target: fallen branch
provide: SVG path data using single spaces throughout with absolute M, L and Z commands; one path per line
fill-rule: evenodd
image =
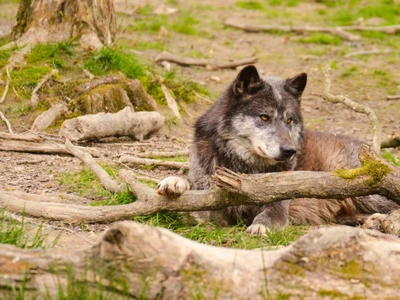
M 54 69 L 52 69 L 50 73 L 46 74 L 42 79 L 36 86 L 32 92 L 31 97 L 31 104 L 34 109 L 37 106 L 39 98 L 38 97 L 37 93 L 40 89 L 54 74 L 58 73 L 58 70 Z
M 182 120 L 182 118 L 179 112 L 179 110 L 176 101 L 170 93 L 165 85 L 161 84 L 161 88 L 167 103 L 167 105 L 176 117 L 180 120 Z
M 0 112 L 0 117 L 4 122 L 5 123 L 10 134 L 13 134 L 14 132 L 11 125 L 9 121 L 1 111 Z
M 371 50 L 364 50 L 347 53 L 347 54 L 343 56 L 346 58 L 363 55 L 380 54 L 387 54 L 392 52 L 392 50 L 388 49 L 381 50 L 379 49 L 373 49 Z
M 31 131 L 42 131 L 50 126 L 54 125 L 57 120 L 64 116 L 68 109 L 66 105 L 63 103 L 57 103 L 59 104 L 54 104 L 49 110 L 45 111 L 38 116 L 35 120 L 31 128 Z
M 142 298 L 149 299 L 189 299 L 196 295 L 200 295 L 205 299 L 254 299 L 279 298 L 284 291 L 286 297 L 295 298 L 313 298 L 332 294 L 347 298 L 362 297 L 373 299 L 379 297 L 394 298 L 398 296 L 398 283 L 400 279 L 400 260 L 398 255 L 399 245 L 397 238 L 374 231 L 348 227 L 326 227 L 312 230 L 290 246 L 273 251 L 229 249 L 196 243 L 162 228 L 155 228 L 130 221 L 115 223 L 105 234 L 98 244 L 89 248 L 53 249 L 40 250 L 22 249 L 9 245 L 0 245 L 0 255 L 2 259 L 2 272 L 8 276 L 0 276 L 0 292 L 7 296 L 10 291 L 24 289 L 33 293 L 37 296 L 60 298 L 61 293 L 75 284 L 85 284 L 85 292 L 90 294 L 91 289 L 95 289 L 97 294 L 101 291 L 112 299 L 123 296 L 130 299 Z
M 400 137 L 394 137 L 387 139 L 381 142 L 381 148 L 395 148 L 400 146 Z
M 148 157 L 152 158 L 153 157 L 169 157 L 182 156 L 186 156 L 190 155 L 190 150 L 185 150 L 181 151 L 163 152 L 140 152 L 134 154 L 139 157 L 144 157 L 144 158 Z
M 187 191 L 177 198 L 171 199 L 157 194 L 154 189 L 140 183 L 127 170 L 121 170 L 119 175 L 129 186 L 132 193 L 136 195 L 137 200 L 131 204 L 125 205 L 95 207 L 57 203 L 44 203 L 32 201 L 33 194 L 23 198 L 21 192 L 17 195 L 4 191 L 0 191 L 0 208 L 6 207 L 9 212 L 20 213 L 25 213 L 25 215 L 56 220 L 66 220 L 78 222 L 84 221 L 88 223 L 101 223 L 127 219 L 137 216 L 150 215 L 158 212 L 173 211 L 194 211 L 217 210 L 231 206 L 244 205 L 262 205 L 282 200 L 299 198 L 338 199 L 375 194 L 386 196 L 400 205 L 400 169 L 386 162 L 375 155 L 372 150 L 364 149 L 361 158 L 362 162 L 373 162 L 372 167 L 368 164 L 353 172 L 349 170 L 350 174 L 361 174 L 351 179 L 344 179 L 334 173 L 302 171 L 264 174 L 236 174 L 219 168 L 214 178 L 217 185 L 208 190 L 198 191 Z M 378 168 L 382 176 L 378 179 L 375 172 Z M 46 198 L 44 195 L 36 196 L 42 201 Z
M 333 28 L 327 27 L 305 26 L 291 26 L 269 25 L 264 25 L 244 24 L 238 20 L 229 20 L 224 21 L 224 25 L 240 29 L 247 32 L 274 32 L 278 31 L 283 32 L 292 32 L 302 34 L 310 32 L 318 32 L 327 33 L 338 36 L 346 40 L 351 41 L 356 41 L 361 40 L 359 36 L 352 34 L 345 30 L 350 30 L 346 27 L 337 27 Z
M 136 139 L 141 140 L 146 136 L 157 131 L 163 126 L 165 118 L 157 112 L 134 112 L 131 107 L 125 107 L 124 109 L 115 114 L 107 113 L 101 113 L 94 115 L 87 115 L 64 121 L 59 132 L 60 136 L 65 137 L 73 141 L 81 141 L 96 140 L 107 137 L 111 137 L 128 136 Z
M 76 147 L 66 138 L 65 145 L 66 149 L 73 155 L 82 161 L 95 175 L 99 180 L 102 186 L 107 190 L 114 193 L 118 193 L 122 191 L 122 185 L 113 179 L 93 158 L 90 154 Z
M 14 134 L 0 132 L 0 139 L 9 140 L 15 140 L 33 142 L 42 142 L 45 140 L 39 136 L 35 134 L 20 134 L 12 133 Z
M 168 61 L 183 66 L 199 66 L 206 67 L 208 66 L 212 68 L 219 69 L 225 69 L 234 68 L 250 64 L 256 63 L 257 59 L 256 57 L 253 57 L 240 60 L 226 63 L 221 63 L 217 61 L 204 59 L 189 58 L 185 58 L 174 55 L 168 52 L 164 51 L 155 58 L 156 62 Z
M 33 143 L 21 140 L 0 140 L 0 151 L 24 152 L 29 153 L 43 154 L 64 155 L 71 155 L 69 151 L 65 149 L 65 146 L 60 144 L 54 143 L 46 143 L 48 142 L 40 143 Z M 96 149 L 92 148 L 85 147 L 85 150 L 91 153 L 94 157 L 99 157 L 99 153 Z
M 381 126 L 377 117 L 374 111 L 369 107 L 363 104 L 359 104 L 348 98 L 342 95 L 334 95 L 330 93 L 331 83 L 330 75 L 329 73 L 330 69 L 327 65 L 323 71 L 325 78 L 325 90 L 320 94 L 314 93 L 312 94 L 320 97 L 329 102 L 334 103 L 342 103 L 344 104 L 353 110 L 367 115 L 372 123 L 373 129 L 373 139 L 372 146 L 375 152 L 378 153 L 380 152 L 381 142 Z
M 5 88 L 2 96 L 0 99 L 0 104 L 3 103 L 8 93 L 9 88 L 11 81 L 10 72 L 9 67 L 11 66 L 8 65 L 5 67 L 7 76 Z
M 391 100 L 400 100 L 400 95 L 389 95 L 385 98 L 390 101 Z
M 119 158 L 118 162 L 120 163 L 124 163 L 140 165 L 145 165 L 164 166 L 179 169 L 184 168 L 182 169 L 188 170 L 189 168 L 189 163 L 185 162 L 164 161 L 155 159 L 148 159 L 131 156 L 125 155 L 124 155 Z

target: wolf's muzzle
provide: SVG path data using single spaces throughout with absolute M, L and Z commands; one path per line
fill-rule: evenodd
M 296 154 L 296 149 L 291 146 L 287 146 L 285 145 L 281 147 L 280 148 L 280 155 L 278 159 L 282 161 L 290 159 Z

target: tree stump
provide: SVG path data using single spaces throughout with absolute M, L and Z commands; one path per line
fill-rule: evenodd
M 61 0 L 21 0 L 17 14 L 17 25 L 13 28 L 12 35 L 19 47 L 29 43 L 36 43 L 57 42 L 73 38 L 79 40 L 83 48 L 98 48 L 104 45 L 108 46 L 112 43 L 116 30 L 116 24 L 113 0 L 96 1 L 84 0 L 79 1 Z

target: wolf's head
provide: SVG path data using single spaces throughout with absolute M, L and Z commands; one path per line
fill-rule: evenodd
M 307 82 L 307 74 L 301 73 L 292 78 L 284 79 L 272 77 L 261 77 L 255 67 L 251 65 L 242 69 L 223 97 L 226 101 L 224 120 L 219 125 L 218 132 L 227 142 L 228 147 L 227 151 L 235 152 L 244 159 L 266 160 L 271 164 L 291 160 L 300 149 L 303 132 L 303 122 L 300 110 L 300 101 Z

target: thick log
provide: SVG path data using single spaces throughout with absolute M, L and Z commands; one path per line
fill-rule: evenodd
M 131 107 L 125 107 L 124 109 L 115 114 L 107 113 L 101 113 L 94 115 L 87 115 L 64 121 L 61 127 L 59 134 L 60 136 L 65 137 L 73 141 L 81 141 L 96 140 L 107 137 L 111 137 L 128 136 L 141 141 L 146 136 L 157 131 L 163 126 L 165 118 L 157 112 L 134 112 Z
M 186 239 L 165 229 L 155 228 L 129 221 L 115 223 L 105 234 L 102 240 L 96 245 L 86 249 L 70 249 L 66 252 L 61 249 L 39 250 L 27 250 L 8 245 L 0 245 L 0 256 L 2 260 L 2 274 L 7 276 L 0 276 L 0 288 L 5 293 L 15 287 L 21 288 L 24 284 L 26 290 L 40 297 L 46 293 L 56 298 L 67 285 L 84 284 L 86 294 L 90 294 L 91 288 L 106 292 L 114 297 L 123 295 L 129 298 L 160 299 L 190 299 L 195 295 L 204 299 L 258 299 L 288 297 L 313 299 L 327 297 L 383 299 L 384 298 L 397 298 L 400 285 L 400 256 L 394 254 L 400 252 L 400 244 L 397 238 L 374 231 L 348 227 L 329 227 L 312 230 L 292 245 L 275 251 L 257 250 L 242 250 L 222 248 L 200 244 Z

